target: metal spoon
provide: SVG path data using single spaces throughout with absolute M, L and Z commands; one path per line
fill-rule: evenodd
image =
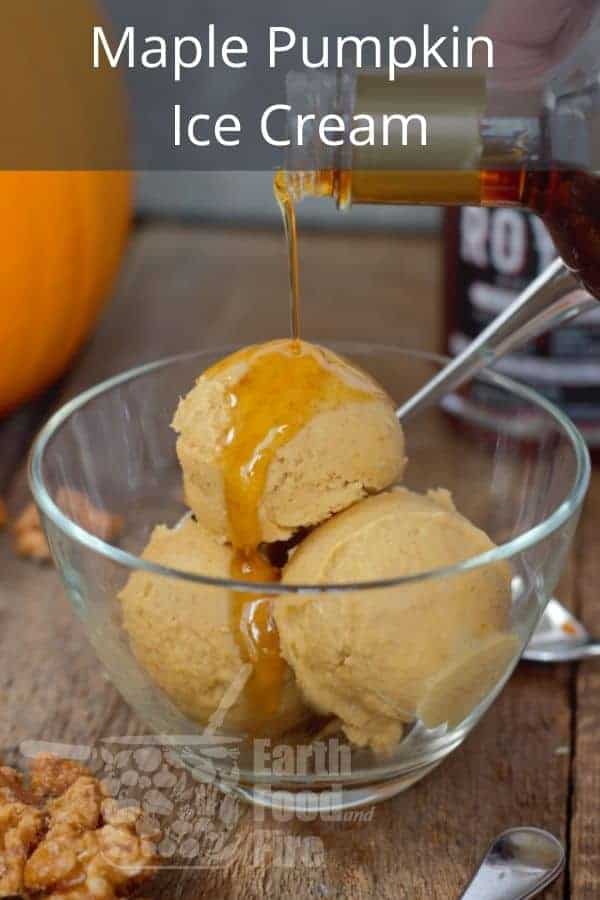
M 530 661 L 559 663 L 576 661 L 600 656 L 600 640 L 594 639 L 583 625 L 556 599 L 552 598 L 548 603 L 543 615 L 530 640 L 523 654 L 523 658 Z
M 403 422 L 418 411 L 434 403 L 504 355 L 545 332 L 576 317 L 585 311 L 597 307 L 598 301 L 584 290 L 562 260 L 558 258 L 552 263 L 461 353 L 442 369 L 397 410 L 397 415 Z M 562 662 L 600 656 L 600 642 L 593 639 L 579 622 L 556 600 L 551 600 L 523 655 L 524 659 L 548 662 Z
M 549 885 L 561 872 L 565 864 L 565 854 L 561 843 L 547 831 L 530 827 L 518 827 L 506 831 L 499 835 L 490 846 L 473 878 L 461 896 L 461 900 L 526 900 L 536 895 Z
M 409 416 L 441 399 L 444 395 L 457 388 L 483 368 L 492 364 L 498 359 L 541 334 L 576 317 L 583 312 L 597 306 L 598 302 L 582 288 L 575 276 L 558 258 L 552 263 L 460 354 L 441 370 L 397 410 L 398 417 L 404 422 Z

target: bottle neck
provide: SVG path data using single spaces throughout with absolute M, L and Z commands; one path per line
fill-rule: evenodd
M 407 73 L 393 83 L 379 73 L 290 75 L 287 84 L 288 91 L 290 147 L 286 166 L 289 192 L 296 201 L 306 196 L 331 196 L 341 208 L 360 203 L 395 204 L 485 204 L 486 172 L 518 172 L 542 167 L 549 151 L 543 145 L 546 132 L 541 91 L 518 93 L 490 83 L 481 71 L 424 71 Z M 345 125 L 344 142 L 338 147 L 327 146 L 319 130 L 319 122 L 329 114 L 336 114 Z M 427 123 L 427 144 L 415 139 L 413 124 L 405 119 L 417 110 Z M 352 136 L 352 129 L 369 121 L 373 123 L 374 142 L 359 143 L 366 132 Z M 294 138 L 299 114 L 309 118 L 310 126 L 304 128 L 302 145 Z M 519 202 L 516 196 L 506 198 L 506 202 Z M 515 186 L 519 179 L 508 180 Z

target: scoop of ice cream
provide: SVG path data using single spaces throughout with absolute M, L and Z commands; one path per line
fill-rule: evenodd
M 318 595 L 280 595 L 273 606 L 283 654 L 293 671 L 308 702 L 321 713 L 338 715 L 350 740 L 387 753 L 401 737 L 403 725 L 419 717 L 430 728 L 446 722 L 455 726 L 489 693 L 517 653 L 518 640 L 506 631 L 511 600 L 509 566 L 500 562 L 450 576 L 443 576 L 401 586 Z M 314 530 L 299 545 L 283 572 L 284 583 L 350 583 L 408 576 L 451 565 L 494 548 L 489 538 L 455 510 L 448 492 L 439 490 L 424 496 L 399 488 L 361 501 Z
M 390 398 L 372 377 L 331 351 L 305 342 L 278 340 L 234 353 L 200 376 L 194 388 L 180 402 L 172 424 L 178 433 L 177 452 L 183 472 L 186 501 L 201 523 L 239 548 L 285 539 L 304 526 L 313 526 L 369 494 L 386 488 L 400 479 L 405 466 L 403 433 Z
M 232 612 L 232 595 L 224 588 L 207 586 L 138 571 L 130 577 L 120 596 L 123 625 L 135 655 L 154 681 L 186 715 L 204 725 L 212 715 L 216 727 L 222 724 L 235 730 L 257 732 L 275 736 L 293 727 L 307 716 L 290 670 L 286 666 L 283 675 L 277 711 L 265 721 L 262 708 L 257 708 L 247 688 L 252 668 L 243 658 Z M 173 530 L 161 524 L 155 528 L 142 558 L 179 570 L 216 577 L 228 577 L 232 551 L 189 517 Z

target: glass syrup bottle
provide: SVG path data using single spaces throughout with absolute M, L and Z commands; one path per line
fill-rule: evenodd
M 431 70 L 406 73 L 393 82 L 374 72 L 290 73 L 287 86 L 291 135 L 298 114 L 316 114 L 302 147 L 290 142 L 284 177 L 287 193 L 292 203 L 311 196 L 329 196 L 342 210 L 357 204 L 425 204 L 464 208 L 448 215 L 446 259 L 449 348 L 456 353 L 486 325 L 495 313 L 552 258 L 552 244 L 592 294 L 600 297 L 600 31 L 594 27 L 562 66 L 548 73 L 545 79 L 517 85 L 498 72 Z M 566 408 L 592 443 L 600 447 L 600 313 L 591 312 L 575 324 L 524 349 L 512 370 Z M 384 113 L 422 113 L 428 121 L 428 147 L 405 143 L 391 131 L 390 146 L 354 147 L 346 140 L 341 147 L 325 147 L 318 135 L 319 119 L 334 111 L 349 124 L 357 112 L 372 116 L 379 134 Z M 482 292 L 473 258 L 479 241 L 479 262 L 494 290 Z M 512 268 L 512 278 L 494 270 L 494 248 L 496 258 Z M 472 283 L 479 281 L 474 315 Z M 521 234 L 525 243 L 519 249 L 517 235 Z M 488 231 L 482 239 L 484 219 Z M 487 408 L 494 399 L 485 397 Z

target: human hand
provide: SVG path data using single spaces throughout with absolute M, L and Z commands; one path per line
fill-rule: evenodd
M 587 28 L 594 14 L 600 7 L 600 0 L 493 0 L 480 25 L 478 32 L 489 36 L 494 40 L 495 67 L 510 73 L 511 82 L 538 77 L 561 60 Z

